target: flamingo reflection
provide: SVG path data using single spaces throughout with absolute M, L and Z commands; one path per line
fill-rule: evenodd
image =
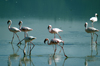
M 60 55 L 52 56 L 54 55 L 49 55 L 48 62 L 49 65 L 52 65 L 53 61 L 55 64 L 55 66 L 57 66 L 57 63 L 61 61 L 61 56 Z M 61 66 L 64 66 L 64 64 L 67 58 L 65 58 L 63 62 L 63 65 Z
M 93 38 L 91 38 L 91 55 L 87 56 L 86 55 L 85 62 L 85 66 L 88 66 L 88 62 L 93 62 L 97 60 L 98 60 L 98 56 L 97 58 L 98 54 L 98 52 L 97 43 L 96 45 L 93 41 Z M 94 51 L 94 55 L 93 53 Z
M 11 66 L 12 64 L 13 59 L 14 60 L 19 60 L 17 59 L 21 56 L 17 54 L 17 53 L 19 49 L 19 47 L 16 52 L 15 52 L 14 48 L 15 49 L 13 45 L 14 44 L 11 44 L 13 52 L 13 54 L 10 54 L 8 57 L 8 66 Z
M 31 56 L 29 56 L 29 58 L 26 56 L 24 56 L 24 57 L 20 59 L 19 64 L 19 66 L 22 66 L 24 63 L 24 66 L 27 66 L 28 63 L 30 63 L 30 66 L 35 66 L 32 60 L 31 61 Z

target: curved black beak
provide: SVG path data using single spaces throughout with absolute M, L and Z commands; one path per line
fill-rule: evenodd
M 49 29 L 49 26 L 46 28 Z
M 45 38 L 44 43 L 46 43 L 46 39 Z

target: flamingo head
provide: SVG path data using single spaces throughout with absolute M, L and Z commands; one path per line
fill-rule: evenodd
M 19 21 L 18 25 L 22 24 L 24 22 L 20 21 Z
M 49 24 L 48 29 L 53 27 L 50 25 Z
M 13 21 L 9 20 L 8 19 L 7 24 L 9 24 L 9 22 L 13 23 L 11 22 Z
M 97 12 L 96 14 L 95 12 L 95 16 L 98 16 Z
M 87 21 L 84 26 L 86 27 L 88 25 Z
M 46 43 L 46 41 L 50 40 L 47 38 L 44 40 L 44 43 Z

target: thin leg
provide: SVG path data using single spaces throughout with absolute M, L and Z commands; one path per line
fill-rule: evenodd
M 24 32 L 24 39 L 26 36 L 26 32 Z
M 99 34 L 93 33 L 97 35 L 95 43 L 97 44 L 98 35 Z
M 55 32 L 54 34 L 54 39 L 55 37 Z
M 25 43 L 24 50 L 23 51 L 25 57 L 26 54 L 25 49 L 27 45 L 26 41 Z
M 31 56 L 31 52 L 35 45 L 31 42 L 29 42 L 33 44 L 32 50 L 31 48 L 31 44 L 30 47 L 30 54 Z
M 93 21 L 92 23 L 92 27 L 95 27 L 93 25 Z
M 14 37 L 15 33 L 13 33 L 13 35 L 11 43 L 12 44 Z
M 62 40 L 61 36 L 57 33 L 61 40 Z
M 64 45 L 64 41 L 62 46 L 63 48 Z M 59 53 L 60 53 L 62 49 L 60 49 Z
M 55 48 L 53 58 L 57 49 L 57 46 L 55 44 Z
M 19 40 L 20 42 L 19 36 L 15 33 Z
M 66 56 L 64 50 L 62 46 L 58 44 L 63 50 L 64 56 L 67 57 L 67 54 Z

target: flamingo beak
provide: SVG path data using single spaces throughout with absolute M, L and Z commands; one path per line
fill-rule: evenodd
M 46 39 L 45 38 L 44 43 L 46 43 Z
M 49 26 L 46 28 L 49 29 Z

